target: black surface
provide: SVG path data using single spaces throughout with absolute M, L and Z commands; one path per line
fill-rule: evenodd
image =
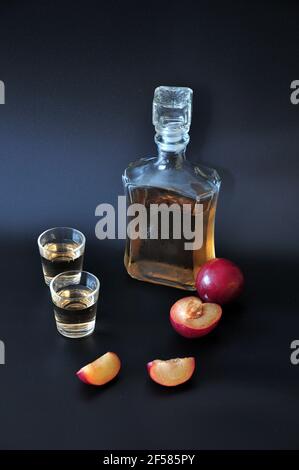
M 299 366 L 290 365 L 290 341 L 299 338 L 298 298 L 298 168 L 299 107 L 290 103 L 290 82 L 299 78 L 298 49 L 298 7 L 296 2 L 148 2 L 140 7 L 126 2 L 58 2 L 2 1 L 0 23 L 0 78 L 6 84 L 6 104 L 0 106 L 0 141 L 1 251 L 2 255 L 0 337 L 6 347 L 6 365 L 0 365 L 0 449 L 298 449 L 298 404 Z M 169 325 L 168 312 L 172 303 L 185 293 L 131 280 L 123 269 L 123 241 L 98 241 L 94 234 L 96 205 L 102 202 L 116 203 L 118 193 L 122 195 L 121 173 L 130 161 L 154 152 L 151 104 L 154 88 L 161 84 L 188 85 L 194 89 L 194 112 L 188 158 L 215 166 L 223 178 L 217 216 L 216 242 L 217 254 L 238 261 L 246 276 L 246 291 L 238 303 L 226 308 L 222 323 L 211 335 L 193 343 L 176 335 Z M 102 283 L 97 331 L 91 338 L 76 341 L 63 338 L 56 331 L 48 289 L 43 285 L 36 238 L 45 228 L 62 225 L 75 226 L 88 235 L 85 268 L 98 275 Z M 148 380 L 145 364 L 151 359 L 195 355 L 199 366 L 192 382 L 176 390 L 163 389 Z M 117 351 L 124 365 L 118 380 L 99 390 L 79 383 L 74 371 L 108 350 Z

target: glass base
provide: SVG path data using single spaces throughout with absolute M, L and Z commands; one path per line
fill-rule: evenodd
M 53 277 L 44 276 L 44 280 L 46 285 L 49 286 L 51 282 L 51 279 L 52 281 Z
M 56 324 L 58 332 L 62 335 L 69 338 L 80 338 L 88 336 L 92 334 L 95 328 L 95 320 L 92 321 L 87 323 L 77 324 L 67 324 L 59 322 L 56 321 Z
M 70 273 L 68 276 L 68 282 L 72 282 L 70 281 L 77 283 L 76 280 L 79 279 L 80 279 L 81 273 L 81 271 L 79 270 L 77 271 L 70 271 Z M 45 275 L 44 274 L 44 279 L 47 286 L 49 286 L 52 280 L 55 276 L 50 277 Z M 61 272 L 60 274 L 62 274 Z

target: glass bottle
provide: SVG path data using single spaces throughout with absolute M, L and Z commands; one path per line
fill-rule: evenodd
M 192 98 L 193 91 L 189 88 L 160 86 L 155 90 L 153 105 L 153 122 L 156 132 L 155 139 L 158 149 L 158 156 L 143 158 L 130 164 L 123 174 L 123 182 L 127 199 L 127 207 L 134 203 L 141 204 L 145 207 L 147 218 L 146 238 L 139 238 L 133 239 L 127 236 L 124 260 L 125 266 L 130 276 L 137 279 L 189 290 L 195 290 L 195 280 L 198 270 L 206 261 L 215 257 L 214 238 L 214 224 L 217 199 L 220 187 L 220 178 L 215 170 L 192 163 L 185 159 L 185 152 L 189 139 L 189 130 L 191 122 Z M 174 203 L 183 212 L 188 205 L 194 218 L 196 205 L 201 203 L 202 229 L 202 247 L 192 250 L 186 248 L 186 237 L 177 238 L 174 234 L 174 228 L 169 218 L 169 239 L 164 239 L 161 235 L 161 228 L 155 226 L 150 214 L 150 205 L 163 203 L 169 206 Z M 128 216 L 127 223 L 133 218 Z

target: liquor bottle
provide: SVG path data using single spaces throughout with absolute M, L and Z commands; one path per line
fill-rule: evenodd
M 217 172 L 213 169 L 192 163 L 185 158 L 185 151 L 188 143 L 192 109 L 192 89 L 184 87 L 176 87 L 160 86 L 155 90 L 153 104 L 153 122 L 156 131 L 155 140 L 158 149 L 157 156 L 140 159 L 130 164 L 123 174 L 123 182 L 127 199 L 127 205 L 140 204 L 144 207 L 147 227 L 143 231 L 143 236 L 137 237 L 127 235 L 124 262 L 129 275 L 137 279 L 194 291 L 197 272 L 205 262 L 215 257 L 214 238 L 214 226 L 216 205 L 221 182 Z M 190 249 L 190 238 L 185 236 L 184 227 L 184 215 L 190 214 L 190 227 L 197 227 L 195 217 L 201 215 L 201 244 L 194 243 L 194 249 Z M 163 231 L 161 217 L 166 215 L 161 210 L 160 219 L 152 216 L 157 214 L 157 206 L 176 209 L 169 211 L 168 230 L 168 238 Z M 127 220 L 128 225 L 132 220 L 132 213 Z M 177 235 L 178 223 L 182 232 Z M 181 212 L 180 223 L 176 216 Z M 154 206 L 155 211 L 151 211 Z

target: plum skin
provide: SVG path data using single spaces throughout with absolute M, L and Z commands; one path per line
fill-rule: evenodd
M 193 339 L 201 337 L 206 335 L 212 331 L 218 324 L 220 320 L 220 319 L 209 326 L 205 328 L 199 329 L 197 329 L 184 325 L 181 323 L 174 321 L 172 317 L 170 315 L 170 321 L 172 326 L 177 333 L 184 337 L 189 339 Z
M 236 299 L 241 293 L 244 287 L 244 276 L 238 266 L 231 261 L 223 258 L 216 258 L 205 263 L 199 271 L 196 278 L 196 288 L 199 296 L 202 300 L 223 305 Z
M 84 383 L 87 384 L 91 385 L 91 384 L 87 379 L 85 374 L 82 370 L 81 368 L 78 372 L 76 372 L 77 377 Z

